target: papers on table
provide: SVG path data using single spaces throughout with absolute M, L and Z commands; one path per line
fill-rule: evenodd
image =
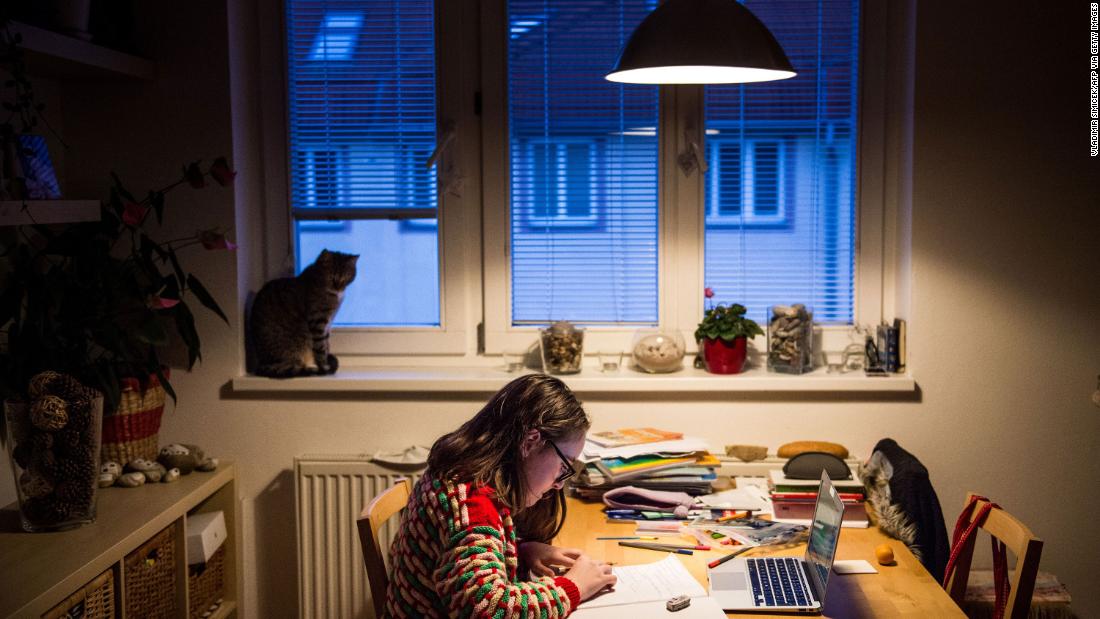
M 578 619 L 622 619 L 624 612 L 635 619 L 645 619 L 655 617 L 668 617 L 678 619 L 723 619 L 727 616 L 715 600 L 709 597 L 698 597 L 691 600 L 691 606 L 671 614 L 666 607 L 667 600 L 637 603 L 626 606 L 614 606 L 589 608 L 582 604 L 571 616 Z
M 763 511 L 767 506 L 766 501 L 761 498 L 757 492 L 747 488 L 736 488 L 700 496 L 696 498 L 696 505 L 703 507 L 739 510 Z
M 585 462 L 591 462 L 601 459 L 621 458 L 625 459 L 647 454 L 659 454 L 668 456 L 681 455 L 710 450 L 705 440 L 693 437 L 686 437 L 682 439 L 654 442 L 622 446 L 603 447 L 587 439 L 580 459 Z
M 679 560 L 670 554 L 663 560 L 648 564 L 613 567 L 613 572 L 619 579 L 613 591 L 601 594 L 580 604 L 578 610 L 590 609 L 648 602 L 664 602 L 677 595 L 687 595 L 692 598 L 705 597 L 708 593 L 688 571 Z M 626 609 L 618 609 L 621 613 Z

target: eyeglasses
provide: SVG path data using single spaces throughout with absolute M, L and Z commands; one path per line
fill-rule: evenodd
M 554 484 L 558 484 L 564 482 L 573 477 L 576 473 L 572 460 L 566 457 L 552 439 L 546 438 L 546 442 L 552 447 L 557 455 L 561 460 L 563 464 L 563 471 L 554 479 Z

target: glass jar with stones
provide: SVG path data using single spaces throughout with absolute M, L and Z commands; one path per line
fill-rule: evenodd
M 99 392 L 84 386 L 71 377 L 53 372 L 42 372 L 31 379 L 25 400 L 8 400 L 4 402 L 6 443 L 19 503 L 22 529 L 29 532 L 59 531 L 94 522 L 96 515 L 96 504 L 103 398 Z
M 682 369 L 682 361 L 686 351 L 685 340 L 679 332 L 674 330 L 648 329 L 640 329 L 635 333 L 631 350 L 635 368 L 648 373 L 665 373 L 672 372 Z
M 573 325 L 567 321 L 560 321 L 553 323 L 550 327 L 540 329 L 540 351 L 542 359 L 544 372 L 551 374 L 571 374 L 580 372 L 583 358 L 583 351 L 584 329 Z
M 813 370 L 813 326 L 812 313 L 802 304 L 794 304 L 789 306 L 779 305 L 770 307 L 767 329 L 768 352 L 767 363 L 768 371 L 792 374 L 802 374 Z

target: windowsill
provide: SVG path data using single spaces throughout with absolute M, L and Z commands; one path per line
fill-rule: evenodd
M 882 377 L 866 377 L 862 373 L 828 374 L 824 368 L 799 376 L 770 373 L 763 369 L 753 369 L 738 375 L 715 375 L 696 369 L 685 369 L 671 374 L 646 374 L 627 369 L 607 374 L 587 368 L 579 374 L 559 376 L 573 390 L 579 392 L 653 392 L 676 393 L 731 392 L 835 392 L 894 393 L 916 391 L 916 382 L 910 374 L 899 374 Z M 298 378 L 282 380 L 246 375 L 233 378 L 232 389 L 237 392 L 407 392 L 456 393 L 469 392 L 492 393 L 519 374 L 509 374 L 500 368 L 484 367 L 419 367 L 349 368 L 331 376 Z

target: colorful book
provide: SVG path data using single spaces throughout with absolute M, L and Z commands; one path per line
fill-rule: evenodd
M 587 439 L 603 447 L 612 447 L 682 439 L 683 433 L 666 431 L 648 427 L 641 428 L 628 428 L 611 431 L 590 433 Z
M 688 456 L 678 457 L 665 457 L 657 455 L 641 456 L 635 458 L 625 459 L 617 458 L 600 460 L 596 464 L 600 471 L 613 480 L 621 479 L 644 475 L 662 470 L 696 463 L 699 458 L 694 454 Z
M 905 319 L 896 318 L 894 321 L 894 327 L 897 332 L 898 363 L 897 372 L 902 373 L 906 371 L 907 367 L 907 327 Z

